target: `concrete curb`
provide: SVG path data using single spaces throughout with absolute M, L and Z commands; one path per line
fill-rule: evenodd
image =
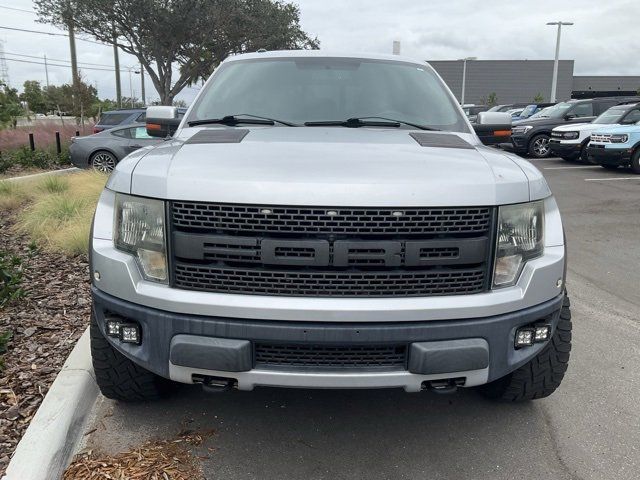
M 86 420 L 98 396 L 98 388 L 96 384 L 91 362 L 88 328 L 78 341 L 52 385 L 14 453 L 3 480 L 46 480 L 60 479 L 82 437 Z
M 76 167 L 72 167 L 67 169 L 55 170 L 34 174 L 4 179 L 4 181 L 17 181 L 28 180 L 46 176 L 51 175 L 63 175 L 73 173 L 81 170 Z

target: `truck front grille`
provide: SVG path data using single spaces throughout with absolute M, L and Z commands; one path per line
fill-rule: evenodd
M 306 207 L 212 204 L 175 201 L 170 203 L 171 286 L 178 288 L 210 292 L 259 295 L 337 297 L 372 297 L 465 295 L 487 291 L 495 211 L 493 207 L 416 208 Z
M 381 368 L 402 370 L 406 368 L 407 347 L 405 344 L 399 345 L 352 345 L 344 346 L 301 344 L 286 344 L 256 343 L 254 347 L 255 367 L 311 367 L 323 369 L 372 369 Z
M 172 205 L 172 220 L 175 228 L 192 231 L 207 230 L 218 230 L 231 233 L 302 234 L 393 235 L 404 234 L 411 235 L 464 234 L 486 232 L 491 221 L 492 209 L 488 207 L 436 208 L 393 208 L 303 207 L 216 204 L 175 201 Z
M 354 272 L 308 271 L 225 268 L 216 266 L 201 266 L 178 262 L 175 266 L 175 286 L 188 289 L 215 292 L 265 295 L 354 297 L 362 295 L 369 296 L 423 296 L 469 294 L 481 292 L 485 286 L 485 272 L 483 268 L 469 269 L 370 272 L 358 271 Z

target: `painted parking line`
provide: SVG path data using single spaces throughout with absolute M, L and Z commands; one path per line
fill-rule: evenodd
M 574 169 L 598 169 L 601 167 L 597 166 L 567 166 L 563 167 L 544 167 L 544 170 L 555 170 Z
M 632 180 L 640 180 L 640 176 L 637 176 L 633 177 L 621 177 L 601 178 L 589 178 L 583 180 L 587 181 L 611 181 Z

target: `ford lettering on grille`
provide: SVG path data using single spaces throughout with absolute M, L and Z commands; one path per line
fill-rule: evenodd
M 321 239 L 309 240 L 288 240 L 269 238 L 226 236 L 222 235 L 202 235 L 179 232 L 173 232 L 174 255 L 180 259 L 252 263 L 269 265 L 309 267 L 347 267 L 355 265 L 361 266 L 365 265 L 386 267 L 470 264 L 482 263 L 487 256 L 488 237 L 450 240 L 365 241 L 343 240 L 330 241 Z

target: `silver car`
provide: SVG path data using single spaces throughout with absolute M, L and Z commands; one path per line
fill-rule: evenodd
M 99 133 L 85 137 L 74 137 L 70 146 L 70 157 L 73 164 L 80 168 L 87 168 L 91 167 L 97 170 L 108 173 L 112 171 L 120 160 L 135 150 L 162 142 L 162 139 L 150 137 L 147 133 L 144 124 L 132 124 L 103 131 Z

